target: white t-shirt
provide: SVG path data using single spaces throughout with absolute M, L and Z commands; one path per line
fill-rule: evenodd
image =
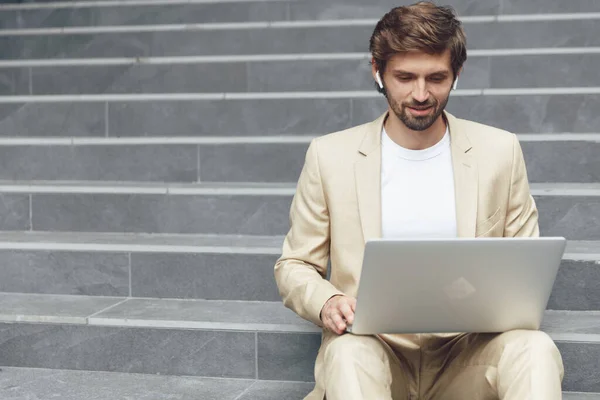
M 448 128 L 441 141 L 429 148 L 422 150 L 411 150 L 404 148 L 393 142 L 383 128 L 382 135 L 382 169 L 381 173 L 382 225 L 383 238 L 448 238 L 457 236 L 457 231 L 454 182 L 449 133 Z

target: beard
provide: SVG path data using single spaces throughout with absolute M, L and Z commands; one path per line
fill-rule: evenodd
M 418 102 L 414 101 L 407 103 L 400 103 L 394 99 L 387 96 L 391 108 L 397 117 L 403 122 L 405 126 L 414 131 L 424 131 L 431 127 L 440 116 L 444 110 L 449 100 L 449 93 L 441 103 L 435 98 L 431 98 L 425 102 Z M 413 116 L 408 110 L 408 108 L 424 109 L 430 107 L 434 109 L 429 115 L 421 116 Z

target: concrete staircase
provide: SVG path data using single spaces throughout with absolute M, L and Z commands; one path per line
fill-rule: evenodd
M 368 38 L 377 19 L 399 2 L 354 0 L 164 0 L 88 1 L 66 3 L 22 2 L 0 5 L 0 319 L 0 397 L 4 399 L 206 399 L 235 400 L 300 399 L 311 389 L 313 363 L 320 340 L 317 329 L 281 306 L 271 271 L 289 224 L 287 214 L 307 145 L 313 137 L 372 120 L 385 109 L 385 101 L 373 90 L 368 61 Z M 464 21 L 470 52 L 459 89 L 449 102 L 450 112 L 519 133 L 540 214 L 542 235 L 565 235 L 570 241 L 549 305 L 543 327 L 558 343 L 566 365 L 565 399 L 600 399 L 600 73 L 600 2 L 585 0 L 455 0 L 454 4 Z

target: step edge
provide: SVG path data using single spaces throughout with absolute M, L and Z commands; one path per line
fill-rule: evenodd
M 117 57 L 49 58 L 23 59 L 6 59 L 0 60 L 0 68 L 9 68 L 30 67 L 34 68 L 55 67 L 117 66 L 140 65 L 177 65 L 223 63 L 283 62 L 288 61 L 334 61 L 357 60 L 367 60 L 371 57 L 369 53 L 355 52 L 341 52 L 337 53 L 298 53 L 276 54 L 241 54 L 219 55 L 181 56 Z M 473 58 L 484 57 L 497 57 L 557 55 L 567 55 L 600 54 L 600 47 L 596 46 L 584 47 L 571 47 L 503 48 L 477 49 L 467 50 L 468 56 Z
M 207 246 L 155 244 L 138 245 L 122 244 L 103 244 L 59 243 L 28 243 L 4 241 L 0 240 L 0 250 L 22 250 L 45 251 L 100 252 L 152 253 L 198 254 L 228 254 L 251 255 L 280 255 L 281 251 L 281 247 L 225 246 Z
M 28 36 L 51 35 L 68 35 L 91 34 L 153 32 L 235 30 L 262 29 L 282 29 L 332 27 L 348 27 L 361 26 L 374 27 L 378 21 L 378 18 L 345 18 L 341 19 L 301 20 L 288 20 L 245 22 L 227 22 L 179 24 L 169 23 L 165 24 L 121 25 L 79 26 L 59 27 L 0 29 L 0 36 Z M 551 13 L 543 14 L 537 13 L 464 16 L 458 18 L 464 24 L 539 22 L 577 21 L 584 20 L 600 20 L 600 12 L 586 12 L 576 13 L 570 12 L 568 13 Z
M 0 181 L 0 192 L 9 193 L 54 193 L 67 194 L 71 193 L 86 194 L 102 193 L 109 194 L 152 194 L 175 195 L 240 195 L 291 196 L 295 194 L 297 183 L 283 183 L 235 182 L 183 183 L 133 182 L 75 181 Z M 588 196 L 593 197 L 600 196 L 600 183 L 530 183 L 530 190 L 533 196 Z
M 227 332 L 270 333 L 289 334 L 321 334 L 320 329 L 298 324 L 275 324 L 243 323 L 197 322 L 184 321 L 142 320 L 92 317 L 81 323 L 79 318 L 40 316 L 32 315 L 17 321 L 6 318 L 0 322 L 12 324 L 18 323 L 31 324 L 66 325 L 105 327 L 156 329 L 195 330 L 205 330 Z M 582 343 L 600 345 L 600 334 L 580 333 L 566 333 L 553 331 L 545 332 L 556 342 L 565 343 Z
M 159 299 L 153 298 L 139 299 L 128 297 L 94 312 L 88 316 L 82 317 L 30 314 L 13 314 L 5 313 L 0 315 L 0 322 L 9 323 L 65 324 L 76 325 L 103 326 L 134 328 L 165 329 L 213 330 L 222 331 L 239 331 L 263 333 L 320 333 L 321 329 L 300 319 L 297 315 L 298 322 L 274 323 L 238 322 L 195 320 L 134 318 L 107 316 L 103 318 L 102 313 L 123 304 L 137 300 L 150 300 L 154 302 L 165 302 L 174 301 L 184 303 L 188 302 L 207 303 L 262 303 L 272 305 L 280 305 L 282 312 L 287 310 L 279 301 L 267 302 L 261 302 L 198 300 Z M 563 342 L 591 343 L 600 344 L 600 333 L 583 333 L 563 332 L 547 329 L 546 332 L 555 340 Z M 544 315 L 551 316 L 567 315 L 585 317 L 600 315 L 600 310 L 588 311 L 576 311 L 546 310 Z M 53 298 L 59 298 L 70 297 L 74 299 L 83 301 L 95 298 L 96 296 L 24 294 L 15 294 L 15 297 L 47 298 L 49 302 Z M 6 297 L 10 297 L 12 293 L 2 293 Z M 139 306 L 143 307 L 146 303 L 142 301 Z
M 248 245 L 242 246 L 220 245 L 187 245 L 165 244 L 136 244 L 106 243 L 77 242 L 66 240 L 60 240 L 39 242 L 39 238 L 32 238 L 32 242 L 20 241 L 0 240 L 0 250 L 28 251 L 54 251 L 77 252 L 102 252 L 135 253 L 162 253 L 185 254 L 229 254 L 252 255 L 281 255 L 281 246 L 256 246 Z M 595 262 L 600 268 L 600 253 L 593 252 L 566 252 L 563 256 L 562 261 Z
M 76 147 L 93 146 L 137 146 L 160 145 L 197 145 L 201 146 L 228 145 L 258 145 L 281 144 L 309 144 L 312 140 L 328 134 L 323 134 L 256 136 L 208 136 L 198 137 L 191 136 L 161 137 L 157 136 L 151 137 L 128 136 L 108 137 L 0 137 L 0 146 L 29 146 L 33 147 L 62 146 Z M 593 142 L 600 143 L 600 133 L 516 133 L 520 142 L 544 142 L 548 143 L 561 142 Z
M 43 323 L 52 324 L 79 325 L 88 325 L 88 317 L 66 316 L 45 315 L 25 314 L 0 314 L 0 323 L 28 323 L 45 324 Z
M 0 5 L 0 12 L 11 11 L 48 9 L 67 8 L 92 8 L 115 7 L 127 7 L 150 6 L 155 5 L 159 6 L 175 4 L 181 5 L 192 4 L 208 4 L 229 3 L 233 4 L 237 3 L 262 2 L 268 2 L 287 3 L 294 0 L 203 0 L 92 0 L 88 1 L 55 1 L 40 3 L 16 4 L 4 4 Z
M 302 324 L 277 324 L 255 323 L 214 322 L 200 321 L 168 320 L 133 319 L 106 317 L 93 317 L 88 319 L 87 324 L 91 326 L 108 326 L 138 328 L 150 328 L 196 330 L 230 331 L 243 332 L 272 333 L 321 333 L 321 329 L 315 328 Z
M 125 234 L 120 232 L 108 233 L 84 232 L 42 232 L 20 231 L 0 231 L 0 249 L 7 250 L 26 250 L 93 251 L 142 252 L 206 252 L 255 254 L 279 254 L 283 243 L 285 239 L 285 235 L 278 235 L 266 236 L 217 234 L 213 235 L 191 234 L 159 234 L 133 233 Z M 600 261 L 600 240 L 593 241 L 581 240 L 568 240 L 566 251 L 563 256 L 563 260 L 582 261 Z M 196 244 L 192 243 L 184 244 L 158 243 L 162 240 L 177 241 L 183 242 L 193 240 L 210 240 L 215 244 Z M 262 243 L 239 245 L 231 245 L 235 240 L 244 241 L 254 240 L 277 243 L 271 245 Z M 217 240 L 223 240 L 226 244 L 218 244 Z M 581 247 L 588 247 L 588 250 Z M 131 241 L 125 243 L 121 241 Z
M 108 94 L 65 94 L 43 95 L 0 95 L 0 104 L 43 103 L 49 104 L 64 103 L 101 103 L 124 102 L 145 102 L 212 101 L 283 100 L 315 100 L 324 99 L 328 100 L 377 99 L 381 98 L 381 94 L 374 90 L 359 90 L 335 91 L 291 91 L 269 92 L 218 92 L 212 93 L 200 92 L 178 93 L 131 93 L 120 94 L 116 93 Z M 494 96 L 535 96 L 558 95 L 595 95 L 600 94 L 600 86 L 588 87 L 550 87 L 528 88 L 501 88 L 459 89 L 451 93 L 451 97 Z

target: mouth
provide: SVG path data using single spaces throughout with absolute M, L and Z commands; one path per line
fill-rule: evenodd
M 410 110 L 411 114 L 418 116 L 424 116 L 429 114 L 433 109 L 432 105 L 428 107 L 406 107 Z

